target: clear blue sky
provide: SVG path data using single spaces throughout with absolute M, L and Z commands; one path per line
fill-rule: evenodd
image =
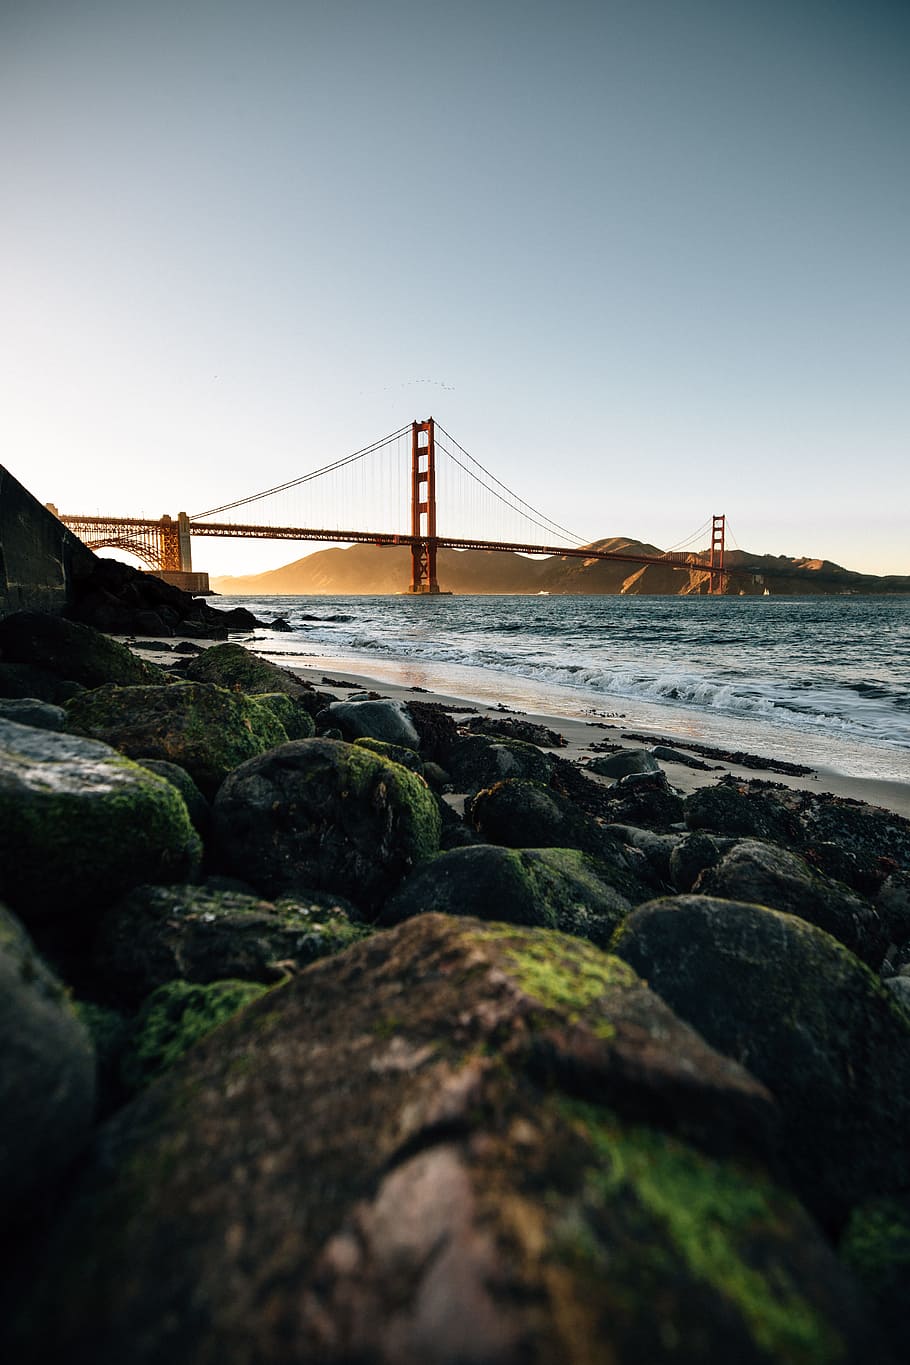
M 245 3 L 2 0 L 0 11 L 1 270 L 0 460 L 37 495 L 71 512 L 189 513 L 307 471 L 431 411 L 474 454 L 531 502 L 589 538 L 623 533 L 668 546 L 721 510 L 744 548 L 827 558 L 870 572 L 910 572 L 910 5 L 809 0 L 607 0 L 597 3 L 341 0 Z M 303 547 L 203 540 L 195 545 L 196 564 L 213 572 L 248 572 L 296 559 Z

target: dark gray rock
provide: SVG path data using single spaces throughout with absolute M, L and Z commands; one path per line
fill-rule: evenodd
M 51 731 L 61 731 L 65 728 L 66 712 L 62 707 L 34 698 L 25 698 L 7 699 L 0 699 L 0 719 Z
M 0 655 L 6 662 L 25 665 L 43 670 L 60 678 L 91 688 L 107 683 L 134 685 L 162 682 L 164 674 L 153 665 L 138 658 L 125 646 L 89 626 L 39 612 L 21 611 L 0 620 Z
M 731 839 L 725 839 L 700 832 L 694 832 L 680 838 L 670 857 L 669 864 L 669 879 L 673 887 L 680 893 L 691 891 L 699 875 L 719 862 L 725 851 L 736 842 Z M 749 897 L 738 897 L 738 899 L 753 899 Z
M 714 1046 L 743 1065 L 775 1094 L 783 1112 L 785 1160 L 800 1196 L 826 1227 L 836 1230 L 854 1205 L 869 1197 L 910 1186 L 906 1155 L 910 1139 L 910 1018 L 864 964 L 828 934 L 804 920 L 760 906 L 692 895 L 654 901 L 633 911 L 618 934 L 615 949 L 674 1010 Z
M 181 795 L 187 808 L 194 828 L 204 842 L 209 834 L 211 818 L 211 807 L 186 769 L 174 763 L 156 759 L 138 759 L 137 764 L 171 783 Z
M 797 916 L 817 925 L 844 944 L 872 967 L 879 968 L 888 942 L 881 920 L 871 906 L 846 888 L 813 872 L 802 858 L 790 852 L 756 840 L 743 840 L 727 851 L 719 861 L 701 872 L 693 888 L 699 894 L 760 904 Z
M 333 702 L 326 708 L 328 712 L 328 724 L 339 728 L 345 739 L 370 738 L 416 750 L 420 748 L 420 737 L 405 703 L 386 699 L 374 700 Z
M 585 937 L 606 949 L 631 903 L 601 876 L 597 861 L 574 849 L 543 849 L 515 850 L 493 845 L 474 845 L 441 854 L 412 871 L 384 907 L 379 921 L 393 925 L 420 913 L 437 912 L 516 924 L 542 926 Z
M 94 943 L 93 965 L 107 999 L 132 1008 L 159 986 L 179 979 L 200 985 L 231 978 L 273 984 L 318 958 L 342 950 L 369 932 L 358 921 L 350 902 L 318 892 L 269 902 L 251 895 L 210 886 L 179 885 L 138 887 L 102 918 Z
M 658 762 L 647 750 L 640 748 L 621 749 L 613 754 L 600 756 L 591 760 L 588 767 L 599 775 L 606 776 L 617 780 L 631 774 L 645 774 L 661 772 Z
M 3 1064 L 0 1068 L 0 1224 L 21 1211 L 28 1201 L 39 1203 L 55 1190 L 59 1177 L 87 1142 L 95 1103 L 95 1058 L 89 1036 L 73 1010 L 64 987 L 39 956 L 25 929 L 0 905 L 0 1035 L 3 1039 Z
M 447 766 L 456 790 L 473 794 L 481 789 L 507 779 L 524 779 L 547 783 L 551 769 L 549 757 L 533 745 L 515 739 L 498 739 L 482 734 L 461 737 L 451 745 L 447 754 Z
M 263 894 L 272 897 L 298 888 L 323 890 L 348 897 L 355 905 L 374 910 L 414 865 L 439 850 L 440 818 L 435 798 L 421 777 L 364 749 L 340 741 L 313 739 L 291 742 L 246 763 L 230 774 L 217 794 L 213 815 L 215 840 L 226 869 L 249 880 Z

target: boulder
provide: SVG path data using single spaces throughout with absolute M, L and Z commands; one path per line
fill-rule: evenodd
M 449 747 L 458 737 L 458 729 L 453 718 L 440 703 L 409 700 L 406 704 L 408 714 L 418 733 L 420 741 L 419 748 L 423 758 L 437 762 L 444 767 Z
M 550 759 L 533 745 L 514 739 L 497 739 L 481 734 L 472 734 L 457 740 L 447 751 L 447 768 L 457 791 L 473 793 L 507 779 L 524 779 L 544 783 L 548 781 L 550 773 Z
M 895 1360 L 905 1359 L 907 1330 L 906 1307 L 910 1293 L 910 1197 L 884 1198 L 870 1200 L 853 1210 L 839 1246 L 839 1253 L 843 1262 L 859 1279 L 874 1306 L 877 1316 L 887 1329 L 893 1343 Z
M 910 869 L 910 821 L 891 811 L 827 793 L 802 791 L 759 780 L 745 782 L 727 776 L 712 788 L 701 788 L 686 799 L 685 818 L 689 827 L 727 835 L 737 834 L 777 844 L 799 853 L 822 873 L 841 881 L 873 900 L 884 880 L 897 868 Z
M 0 699 L 0 719 L 47 730 L 60 731 L 65 727 L 66 713 L 63 707 L 45 702 L 36 698 L 25 698 L 7 699 Z
M 611 754 L 597 757 L 589 762 L 588 767 L 597 774 L 615 779 L 619 779 L 631 774 L 642 774 L 659 773 L 661 769 L 655 757 L 644 748 L 625 748 Z
M 345 740 L 352 741 L 361 738 L 372 738 L 415 750 L 420 747 L 419 735 L 405 703 L 387 699 L 332 702 L 326 709 L 325 724 L 339 728 Z
M 759 904 L 797 916 L 819 926 L 875 969 L 880 967 L 888 942 L 882 922 L 870 904 L 838 884 L 815 873 L 801 857 L 774 846 L 755 840 L 743 840 L 727 851 L 717 863 L 703 869 L 692 887 L 699 894 Z
M 436 912 L 525 925 L 540 925 L 585 937 L 605 948 L 630 907 L 630 902 L 600 876 L 596 860 L 574 849 L 544 849 L 514 850 L 492 845 L 476 845 L 448 851 L 420 865 L 409 875 L 385 905 L 380 917 L 382 923 L 394 924 L 424 912 Z
M 664 772 L 638 774 L 632 773 L 617 780 L 608 790 L 610 818 L 611 822 L 635 825 L 661 832 L 671 831 L 680 827 L 684 814 L 684 802 L 682 797 L 669 783 Z
M 39 956 L 26 931 L 14 916 L 0 905 L 0 1033 L 3 1039 L 3 1065 L 0 1069 L 0 1226 L 5 1227 L 10 1217 L 21 1212 L 29 1200 L 39 1205 L 54 1190 L 59 1178 L 87 1142 L 94 1111 L 95 1093 L 95 1057 L 89 1036 L 77 1016 L 60 981 Z
M 369 738 L 361 738 L 354 741 L 355 746 L 363 748 L 389 761 L 398 763 L 421 776 L 425 776 L 423 761 L 415 750 L 399 745 L 392 744 L 386 741 Z
M 102 910 L 132 887 L 143 882 L 166 882 L 192 876 L 198 864 L 201 849 L 183 800 L 171 784 L 129 761 L 103 743 L 73 735 L 44 731 L 0 720 L 0 894 L 28 923 Z
M 299 888 L 311 888 L 345 896 L 364 909 L 375 910 L 402 878 L 417 863 L 439 850 L 440 818 L 436 800 L 424 781 L 417 775 L 366 750 L 341 741 L 318 738 L 291 742 L 240 766 L 226 780 L 216 798 L 213 815 L 216 844 L 227 868 L 250 881 L 262 895 L 273 896 Z
M 629 825 L 612 823 L 607 826 L 607 832 L 624 844 L 639 851 L 661 888 L 668 884 L 671 857 L 681 838 L 680 834 L 659 833 Z
M 103 917 L 94 942 L 93 966 L 107 998 L 133 1007 L 159 986 L 180 979 L 198 985 L 231 978 L 273 984 L 318 958 L 340 951 L 370 932 L 356 920 L 352 905 L 319 892 L 269 902 L 241 892 L 222 890 L 211 885 L 139 886 Z
M 670 855 L 669 864 L 669 879 L 674 889 L 682 894 L 691 891 L 698 877 L 707 869 L 713 868 L 721 859 L 725 851 L 736 843 L 735 839 L 726 839 L 696 831 L 681 837 Z
M 163 778 L 174 786 L 184 800 L 194 828 L 204 842 L 208 837 L 211 815 L 210 804 L 203 795 L 185 768 L 165 760 L 151 759 L 137 760 L 139 766 Z
M 211 798 L 226 775 L 244 761 L 287 741 L 286 732 L 274 712 L 254 699 L 208 683 L 186 682 L 154 687 L 100 687 L 80 695 L 67 703 L 69 728 L 74 732 L 102 740 L 134 759 L 161 759 L 185 768 L 204 795 Z
M 801 1198 L 827 1227 L 837 1229 L 855 1203 L 910 1186 L 906 1154 L 910 1139 L 910 1018 L 864 964 L 826 932 L 803 920 L 765 907 L 689 894 L 651 902 L 631 912 L 618 933 L 614 950 L 639 972 L 681 1018 L 686 1019 L 707 1041 L 746 1067 L 774 1093 L 784 1114 L 786 1163 Z
M 307 692 L 308 685 L 296 675 L 258 656 L 250 650 L 236 643 L 215 644 L 195 655 L 185 669 L 185 677 L 192 681 L 216 684 L 229 690 L 236 690 L 248 695 L 283 693 L 294 698 Z
M 136 656 L 125 646 L 89 626 L 35 611 L 19 611 L 0 620 L 0 655 L 6 662 L 25 665 L 42 670 L 59 678 L 91 688 L 107 683 L 130 685 L 161 683 L 165 677 L 163 671 Z
M 902 946 L 910 942 L 910 871 L 898 870 L 887 877 L 881 884 L 875 903 L 875 908 L 883 923 L 890 942 Z
M 5 1315 L 10 1360 L 91 1360 L 93 1365 L 198 1365 L 199 1361 L 395 1365 L 586 1365 L 602 1361 L 649 1361 L 649 1365 L 734 1359 L 749 1365 L 880 1359 L 878 1337 L 846 1275 L 796 1202 L 757 1169 L 752 1155 L 773 1128 L 773 1110 L 764 1089 L 679 1022 L 625 966 L 580 941 L 551 933 L 427 915 L 359 944 L 254 1002 L 197 1045 L 107 1125 L 64 1217 Z

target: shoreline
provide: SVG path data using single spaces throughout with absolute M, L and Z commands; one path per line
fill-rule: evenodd
M 571 761 L 595 756 L 590 746 L 605 739 L 624 748 L 646 747 L 642 742 L 623 737 L 625 729 L 641 730 L 637 721 L 606 712 L 587 719 L 531 710 L 505 692 L 496 705 L 447 690 L 413 685 L 354 671 L 332 656 L 320 659 L 298 653 L 309 661 L 289 663 L 277 649 L 262 650 L 262 641 L 235 639 L 245 647 L 296 674 L 309 683 L 344 700 L 355 689 L 377 692 L 390 699 L 432 701 L 465 716 L 523 716 L 562 734 L 567 747 L 553 750 Z M 765 766 L 747 766 L 709 758 L 710 771 L 695 769 L 671 760 L 659 759 L 672 785 L 687 795 L 704 785 L 711 785 L 727 773 L 745 781 L 759 779 L 818 794 L 823 792 L 881 807 L 910 820 L 910 784 L 888 779 L 848 776 L 818 765 L 805 775 L 795 776 L 774 771 L 774 758 L 749 754 Z M 686 754 L 692 753 L 692 738 L 674 731 L 671 715 L 654 740 L 666 740 Z M 140 656 L 164 663 L 174 658 L 171 650 L 156 652 L 140 647 Z

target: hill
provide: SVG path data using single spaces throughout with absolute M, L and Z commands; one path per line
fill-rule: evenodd
M 557 595 L 681 595 L 707 592 L 708 576 L 699 569 L 560 556 L 533 558 L 510 552 L 441 549 L 438 555 L 438 579 L 443 589 L 459 594 L 533 594 L 545 592 Z M 345 549 L 322 549 L 278 568 L 255 575 L 213 577 L 212 585 L 217 593 L 234 596 L 397 594 L 407 592 L 410 575 L 410 552 L 407 546 L 354 545 Z M 726 564 L 733 570 L 748 568 L 748 573 L 730 575 L 727 594 L 761 595 L 764 591 L 787 595 L 881 593 L 910 593 L 910 576 L 882 577 L 857 573 L 826 560 L 759 555 L 743 551 L 729 551 Z M 592 541 L 591 549 L 652 555 L 661 554 L 660 548 L 622 536 Z

